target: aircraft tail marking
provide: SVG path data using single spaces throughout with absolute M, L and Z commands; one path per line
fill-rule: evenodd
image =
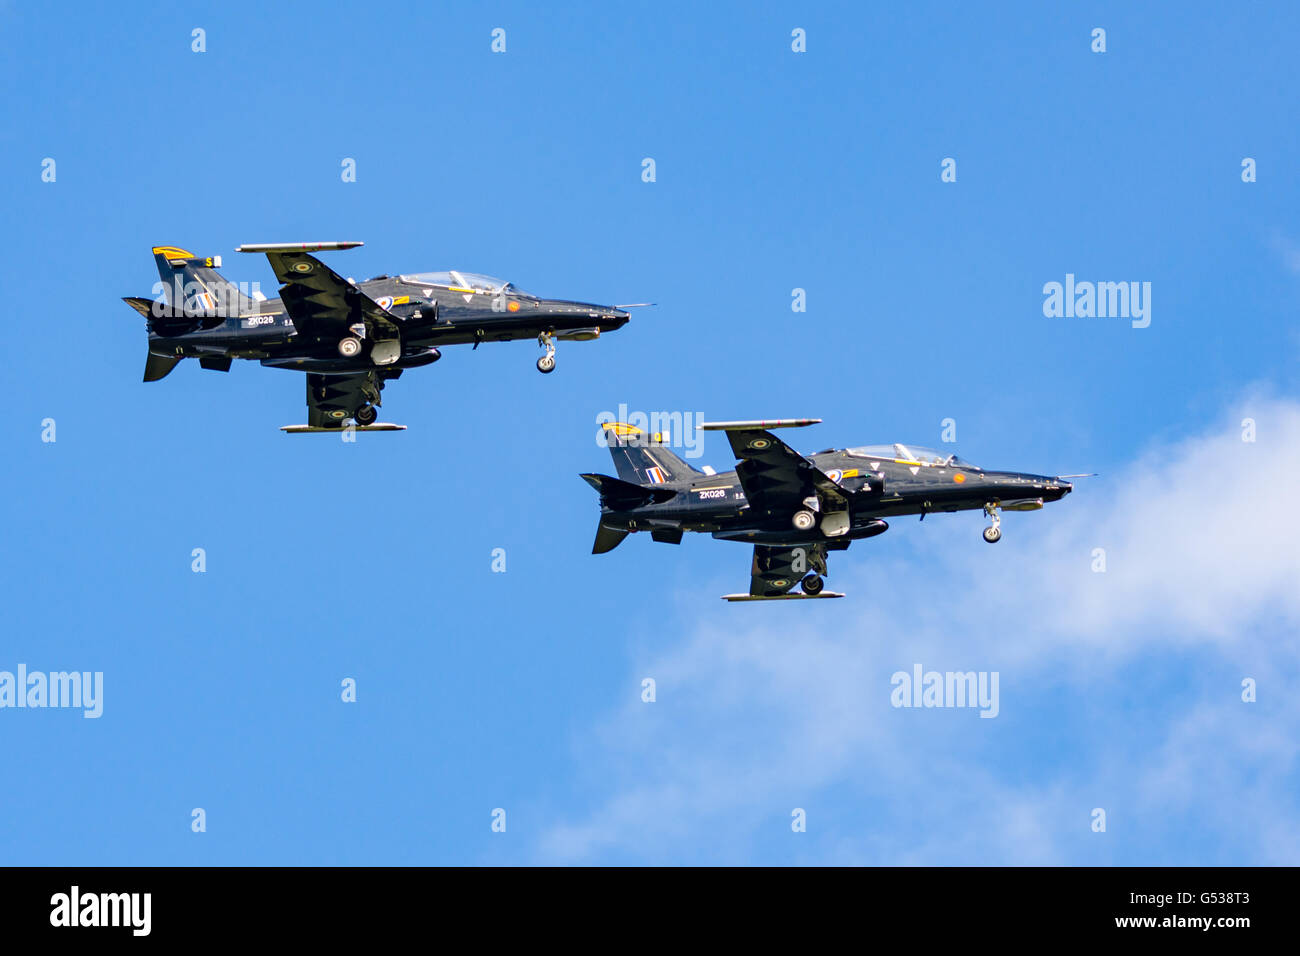
M 603 425 L 605 439 L 620 479 L 636 484 L 662 484 L 686 479 L 702 473 L 686 463 L 666 446 L 667 437 L 661 434 L 648 435 L 636 427 L 620 422 L 608 422 Z
M 232 317 L 257 310 L 257 302 L 242 293 L 238 286 L 226 279 L 217 271 L 221 266 L 221 257 L 197 257 L 176 246 L 159 246 L 152 249 L 162 286 L 164 301 L 174 307 L 182 306 L 189 312 Z

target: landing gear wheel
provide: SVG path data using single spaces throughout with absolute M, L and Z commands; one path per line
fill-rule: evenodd
M 555 347 L 552 334 L 548 332 L 541 332 L 538 337 L 538 345 L 545 349 L 545 355 L 537 361 L 537 367 L 540 372 L 547 374 L 553 371 L 555 367 Z
M 816 523 L 816 517 L 813 512 L 806 510 L 800 510 L 793 515 L 792 522 L 793 526 L 798 530 L 803 531 L 807 531 L 812 529 Z
M 365 405 L 358 409 L 355 414 L 354 419 L 359 426 L 369 426 L 376 422 L 378 415 L 378 411 L 376 407 L 372 405 Z
M 816 574 L 811 573 L 804 577 L 801 583 L 801 588 L 804 593 L 813 596 L 820 594 L 824 587 L 824 580 Z
M 999 512 L 1000 502 L 988 502 L 984 507 L 984 513 L 991 520 L 991 525 L 983 531 L 983 536 L 985 541 L 991 544 L 996 543 L 1000 540 L 1001 536 L 1000 525 L 1001 518 Z
M 348 337 L 341 340 L 338 345 L 338 352 L 344 357 L 349 358 L 356 357 L 362 350 L 362 343 L 360 339 L 353 337 Z

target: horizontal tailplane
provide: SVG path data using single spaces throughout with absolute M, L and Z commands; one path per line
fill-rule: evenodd
M 600 493 L 602 505 L 614 510 L 626 510 L 650 503 L 667 501 L 676 496 L 677 492 L 669 489 L 641 485 L 613 477 L 596 474 L 581 474 L 582 478 Z

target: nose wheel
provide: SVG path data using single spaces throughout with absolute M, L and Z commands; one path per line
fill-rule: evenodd
M 983 537 L 986 542 L 991 544 L 996 543 L 1000 540 L 1001 536 L 1000 525 L 1000 516 L 998 506 L 992 503 L 987 503 L 984 508 L 985 515 L 991 520 L 991 525 L 983 530 Z
M 538 338 L 539 346 L 546 350 L 545 354 L 537 360 L 536 366 L 541 373 L 548 374 L 556 368 L 555 347 L 551 333 L 543 331 Z

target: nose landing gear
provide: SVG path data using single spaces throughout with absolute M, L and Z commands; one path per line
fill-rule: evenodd
M 1001 537 L 999 507 L 996 503 L 987 503 L 984 508 L 985 515 L 991 519 L 991 525 L 983 531 L 983 537 L 985 541 L 991 544 L 998 542 Z
M 539 346 L 546 350 L 545 355 L 538 359 L 536 365 L 539 371 L 547 375 L 554 370 L 556 365 L 555 354 L 556 349 L 553 340 L 552 334 L 548 332 L 542 332 L 538 338 Z

